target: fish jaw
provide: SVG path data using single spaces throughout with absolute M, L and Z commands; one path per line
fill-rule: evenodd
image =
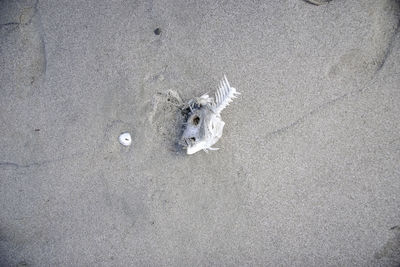
M 193 145 L 187 147 L 187 154 L 190 155 L 191 155 L 197 152 L 202 150 L 207 149 L 207 145 L 205 141 L 201 141 Z

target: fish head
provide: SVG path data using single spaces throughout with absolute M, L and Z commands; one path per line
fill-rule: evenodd
M 187 149 L 187 154 L 193 154 L 205 148 L 206 144 L 206 131 L 204 125 L 206 119 L 207 113 L 202 107 L 198 109 L 194 109 L 189 115 L 185 124 L 184 131 L 182 135 L 182 141 L 183 146 Z
M 196 109 L 191 112 L 186 122 L 184 131 L 182 135 L 182 143 L 186 149 L 188 154 L 193 154 L 201 150 L 205 150 L 209 148 L 218 141 L 218 140 L 222 135 L 222 131 L 224 123 L 220 118 L 220 116 L 216 114 L 210 109 L 204 106 L 199 109 Z

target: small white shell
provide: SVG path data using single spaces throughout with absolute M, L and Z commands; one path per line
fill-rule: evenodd
M 132 141 L 130 133 L 122 133 L 119 137 L 119 142 L 124 146 L 130 146 Z

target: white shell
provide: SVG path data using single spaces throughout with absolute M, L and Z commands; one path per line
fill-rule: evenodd
M 131 136 L 130 133 L 122 133 L 119 137 L 119 142 L 124 146 L 130 146 L 132 142 Z

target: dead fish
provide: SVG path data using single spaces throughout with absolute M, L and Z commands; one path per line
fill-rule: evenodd
M 220 83 L 220 85 L 215 94 L 215 98 L 211 97 L 207 94 L 195 98 L 190 100 L 187 105 L 189 111 L 186 122 L 184 124 L 184 130 L 181 139 L 181 143 L 187 151 L 187 154 L 193 154 L 201 150 L 208 152 L 208 150 L 216 150 L 220 149 L 211 147 L 221 138 L 223 132 L 223 128 L 225 124 L 222 120 L 220 114 L 233 100 L 235 98 L 240 94 L 235 88 L 231 87 L 225 75 L 224 78 Z

